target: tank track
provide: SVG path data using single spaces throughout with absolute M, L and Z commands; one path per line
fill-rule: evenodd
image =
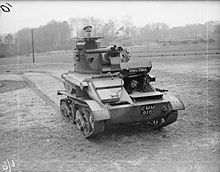
M 104 131 L 104 121 L 94 121 L 94 116 L 91 110 L 88 105 L 84 102 L 76 102 L 74 99 L 70 98 L 65 98 L 60 100 L 60 108 L 61 114 L 64 120 L 78 131 L 86 138 L 91 138 Z
M 165 117 L 155 120 L 154 120 L 150 122 L 147 123 L 149 124 L 153 127 L 152 128 L 156 130 L 156 129 L 160 129 L 171 124 L 172 123 L 174 123 L 177 119 L 178 115 L 178 111 L 172 111 L 165 116 Z

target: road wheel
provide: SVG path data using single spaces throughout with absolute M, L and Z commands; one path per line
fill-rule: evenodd
M 94 121 L 91 121 L 91 112 L 88 110 L 84 108 L 81 108 L 77 110 L 76 113 L 76 126 L 79 131 L 86 137 L 88 137 L 91 133 L 93 130 L 92 125 L 93 127 L 92 122 Z

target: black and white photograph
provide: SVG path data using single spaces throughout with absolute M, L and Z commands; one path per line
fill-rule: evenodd
M 208 0 L 200 1 L 160 1 L 156 0 L 124 1 L 111 1 L 107 0 L 91 1 L 29 1 L 21 0 L 15 1 L 0 1 L 0 172 L 139 172 L 220 172 L 220 166 L 220 2 Z

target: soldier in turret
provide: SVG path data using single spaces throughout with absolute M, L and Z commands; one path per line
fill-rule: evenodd
M 91 37 L 92 26 L 86 26 L 82 29 L 85 31 L 85 36 L 87 37 Z

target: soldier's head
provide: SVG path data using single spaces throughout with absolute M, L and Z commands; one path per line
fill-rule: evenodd
M 92 26 L 86 26 L 82 29 L 85 31 L 85 35 L 86 37 L 90 37 L 91 36 Z
M 130 84 L 131 88 L 134 89 L 137 87 L 138 83 L 138 81 L 134 80 L 132 80 Z

